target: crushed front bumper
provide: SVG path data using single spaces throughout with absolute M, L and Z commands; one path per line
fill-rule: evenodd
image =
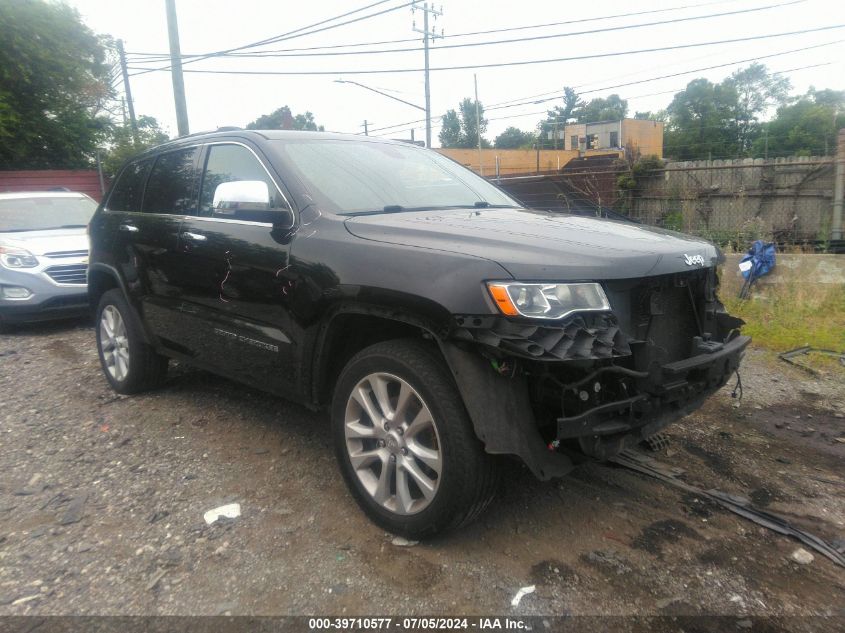
M 556 436 L 558 440 L 590 438 L 590 442 L 581 440 L 582 449 L 594 456 L 603 457 L 622 449 L 618 442 L 607 443 L 607 437 L 612 436 L 624 444 L 629 444 L 645 438 L 700 407 L 704 400 L 723 386 L 738 369 L 743 355 L 751 340 L 748 336 L 739 335 L 727 342 L 721 349 L 659 366 L 653 366 L 649 372 L 638 372 L 611 366 L 602 368 L 571 386 L 563 387 L 573 389 L 593 388 L 601 379 L 612 378 L 629 380 L 631 385 L 629 397 L 604 402 L 573 415 L 562 415 L 556 419 Z

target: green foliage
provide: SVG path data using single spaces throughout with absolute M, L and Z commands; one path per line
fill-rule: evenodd
M 845 126 L 845 91 L 822 90 L 818 92 L 812 89 L 805 95 L 800 97 L 791 104 L 780 106 L 774 119 L 768 123 L 768 128 L 765 134 L 756 139 L 753 145 L 754 154 L 761 157 L 766 151 L 766 144 L 770 155 L 822 155 L 834 152 L 837 131 Z
M 487 128 L 488 120 L 484 118 L 484 109 L 482 104 L 478 101 L 478 112 L 481 117 L 476 117 L 476 101 L 466 97 L 459 105 L 459 112 L 451 109 L 444 114 L 439 138 L 442 148 L 472 148 L 478 146 L 478 137 L 479 131 L 483 135 Z M 481 142 L 482 147 L 490 148 L 490 144 L 482 135 Z
M 629 212 L 632 206 L 633 198 L 642 187 L 644 181 L 657 175 L 663 166 L 663 161 L 654 154 L 638 158 L 631 163 L 628 170 L 617 177 L 616 186 L 618 191 L 616 208 L 623 213 Z
M 142 115 L 137 118 L 138 138 L 136 144 L 129 121 L 122 124 L 113 124 L 109 131 L 109 145 L 102 158 L 102 166 L 104 174 L 110 178 L 114 178 L 122 165 L 130 158 L 136 154 L 167 141 L 169 137 L 154 117 Z
M 617 121 L 625 118 L 628 110 L 628 102 L 616 94 L 612 94 L 606 98 L 597 98 L 593 99 L 575 111 L 575 115 L 578 123 L 587 123 L 603 121 Z
M 771 349 L 780 352 L 806 345 L 824 349 L 845 350 L 845 290 L 834 284 L 790 283 L 757 284 L 749 300 L 738 300 L 734 292 L 721 292 L 721 298 L 730 313 L 745 320 L 746 324 L 743 328 L 743 333 L 752 336 L 755 345 Z
M 668 117 L 668 113 L 666 109 L 662 109 L 655 111 L 636 111 L 633 118 L 639 120 L 647 120 L 663 122 L 667 121 Z
M 662 226 L 666 229 L 681 232 L 683 232 L 684 228 L 683 213 L 680 211 L 673 211 L 666 214 L 663 218 Z
M 506 149 L 530 148 L 537 138 L 533 133 L 529 132 L 523 131 L 515 127 L 508 127 L 503 133 L 496 137 L 494 144 L 494 148 Z
M 736 141 L 739 152 L 746 155 L 754 140 L 760 135 L 759 118 L 772 105 L 785 103 L 790 87 L 788 78 L 770 74 L 765 66 L 756 62 L 745 68 L 735 72 L 722 83 L 733 86 L 737 96 L 736 111 L 734 116 L 737 136 Z
M 668 108 L 668 123 L 664 135 L 664 153 L 678 160 L 694 160 L 712 158 L 737 158 L 756 154 L 756 143 L 763 133 L 761 119 L 771 107 L 785 103 L 790 85 L 787 79 L 771 74 L 763 64 L 754 63 L 716 84 L 702 78 L 689 82 L 685 90 L 677 93 Z
M 110 122 L 102 110 L 113 94 L 109 79 L 110 72 L 104 43 L 81 22 L 79 14 L 67 5 L 37 0 L 6 0 L 0 3 L 0 145 L 0 169 L 55 168 L 79 168 L 92 166 L 97 145 L 106 135 Z
M 737 135 L 735 121 L 738 99 L 736 88 L 731 84 L 714 84 L 706 79 L 701 78 L 690 81 L 685 90 L 676 95 L 668 107 L 669 123 L 664 134 L 664 153 L 678 160 L 706 159 L 711 155 L 720 157 L 733 156 L 738 154 Z
M 259 117 L 247 125 L 247 129 L 299 130 L 316 131 L 324 131 L 324 126 L 315 123 L 313 114 L 309 111 L 301 114 L 293 115 L 289 107 L 285 105 L 270 113 Z
M 558 143 L 552 134 L 553 138 L 549 138 L 549 132 L 554 130 L 559 134 L 567 122 L 587 123 L 610 120 L 620 120 L 626 117 L 629 104 L 617 94 L 613 94 L 605 98 L 597 98 L 585 103 L 579 96 L 573 87 L 564 87 L 563 106 L 555 106 L 547 112 L 547 116 L 545 120 L 538 123 L 538 141 L 543 149 L 556 147 Z

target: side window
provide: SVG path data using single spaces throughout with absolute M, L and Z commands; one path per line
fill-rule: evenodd
M 251 151 L 240 145 L 210 145 L 203 176 L 200 198 L 200 215 L 207 216 L 213 216 L 213 198 L 216 187 L 225 182 L 249 180 L 266 182 L 270 195 L 270 209 L 287 209 L 289 206 L 264 168 Z
M 114 211 L 121 211 L 140 212 L 145 181 L 152 163 L 152 158 L 130 164 L 122 171 L 116 184 L 108 200 L 107 209 Z
M 193 203 L 194 165 L 198 148 L 190 148 L 162 154 L 158 157 L 152 169 L 146 188 L 143 204 L 143 212 L 148 213 L 177 214 L 192 214 L 194 210 Z

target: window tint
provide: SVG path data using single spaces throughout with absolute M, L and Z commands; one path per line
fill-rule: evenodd
M 143 211 L 147 213 L 180 214 L 189 214 L 193 213 L 194 162 L 198 148 L 191 148 L 167 153 L 159 156 L 151 172 L 145 193 L 143 204 Z
M 129 164 L 122 172 L 109 198 L 107 209 L 115 211 L 129 211 L 140 212 L 143 190 L 145 181 L 152 163 L 152 158 Z
M 225 182 L 250 180 L 266 182 L 270 195 L 270 209 L 287 209 L 289 206 L 264 168 L 251 151 L 240 145 L 223 145 L 210 145 L 203 178 L 200 200 L 200 215 L 209 216 L 213 214 L 213 198 L 216 187 Z

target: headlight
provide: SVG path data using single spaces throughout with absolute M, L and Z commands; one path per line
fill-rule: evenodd
M 595 311 L 610 310 L 610 304 L 601 286 L 597 283 L 576 283 L 560 284 L 505 282 L 488 282 L 488 288 L 496 304 L 502 313 L 509 316 L 521 316 L 546 319 L 558 319 L 578 311 Z
M 0 262 L 4 267 L 12 269 L 25 268 L 32 268 L 38 266 L 38 260 L 31 252 L 22 249 L 5 246 L 0 246 Z

